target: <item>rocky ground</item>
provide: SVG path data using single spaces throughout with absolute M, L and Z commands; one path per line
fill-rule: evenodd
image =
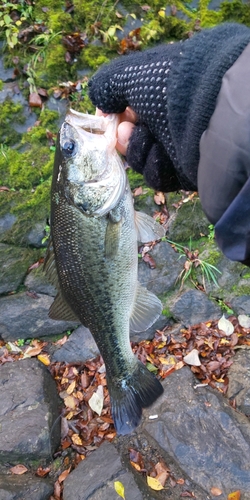
M 134 343 L 153 338 L 156 330 L 168 350 L 163 351 L 167 366 L 162 361 L 160 372 L 166 377 L 162 380 L 164 393 L 151 408 L 144 411 L 141 426 L 128 437 L 115 437 L 110 423 L 110 431 L 103 430 L 103 439 L 87 440 L 77 444 L 80 424 L 77 420 L 77 407 L 72 414 L 65 406 L 65 394 L 59 390 L 59 374 L 68 369 L 76 376 L 85 362 L 96 358 L 99 354 L 96 345 L 88 330 L 74 323 L 50 320 L 48 311 L 56 292 L 43 275 L 41 257 L 45 250 L 43 239 L 47 220 L 31 221 L 29 230 L 22 235 L 22 244 L 7 244 L 9 235 L 18 218 L 7 209 L 0 217 L 0 376 L 1 394 L 0 417 L 0 500 L 115 500 L 122 496 L 127 500 L 194 498 L 198 500 L 249 500 L 250 496 L 250 328 L 239 327 L 239 315 L 250 315 L 250 274 L 247 267 L 229 261 L 219 252 L 208 228 L 209 223 L 201 212 L 198 197 L 187 193 L 167 197 L 167 216 L 164 201 L 159 206 L 142 190 L 135 198 L 135 205 L 149 213 L 162 210 L 169 240 L 188 245 L 191 236 L 191 249 L 184 251 L 164 240 L 152 248 L 143 248 L 139 263 L 139 278 L 141 283 L 160 297 L 163 303 L 164 313 L 150 330 L 130 337 Z M 25 123 L 17 125 L 21 133 L 34 124 L 38 116 L 31 111 L 21 93 L 17 92 L 12 69 L 5 69 L 0 58 L 1 79 L 5 83 L 0 93 L 0 102 L 4 102 L 7 96 L 14 101 L 24 104 L 27 114 Z M 216 273 L 218 285 L 205 279 L 196 258 L 216 266 L 221 274 Z M 196 341 L 202 366 L 189 365 L 183 361 L 184 355 L 191 350 Z M 219 331 L 217 321 L 224 313 L 234 327 L 230 337 Z M 65 102 L 49 98 L 47 108 L 58 110 L 63 118 L 65 111 Z M 159 477 L 164 489 L 153 489 L 147 478 Z M 109 427 L 109 413 L 98 424 L 104 429 Z M 191 279 L 184 280 L 192 267 Z M 147 345 L 143 344 L 140 351 L 144 353 Z M 217 367 L 225 362 L 224 371 Z M 27 342 L 34 338 L 31 348 Z M 45 346 L 41 354 L 40 344 Z M 82 393 L 85 386 L 82 379 Z
M 240 500 L 247 500 L 250 496 L 250 468 L 249 464 L 250 442 L 250 356 L 249 345 L 237 349 L 228 373 L 228 390 L 226 396 L 217 389 L 200 383 L 188 365 L 174 371 L 163 380 L 164 394 L 153 406 L 144 412 L 142 424 L 132 435 L 104 442 L 84 459 L 67 476 L 64 482 L 63 499 L 115 499 L 119 497 L 114 486 L 117 480 L 125 487 L 125 499 L 181 498 L 188 497 L 200 500 L 219 498 L 226 500 L 231 492 L 240 492 Z M 26 358 L 11 362 L 4 362 L 0 367 L 1 399 L 0 420 L 0 500 L 27 500 L 55 498 L 54 484 L 58 473 L 56 458 L 60 445 L 60 415 L 62 403 L 57 393 L 55 382 L 44 364 L 35 359 Z M 88 331 L 81 326 L 48 319 L 48 310 L 55 292 L 42 273 L 42 266 L 26 272 L 32 262 L 33 253 L 23 249 L 1 244 L 0 260 L 3 271 L 1 283 L 0 314 L 0 335 L 4 342 L 13 344 L 21 339 L 34 338 L 48 341 L 51 362 L 64 362 L 72 364 L 96 357 L 98 353 L 95 343 Z M 248 278 L 242 278 L 247 269 L 220 256 L 217 265 L 221 272 L 218 279 L 218 287 L 207 283 L 206 292 L 194 288 L 191 282 L 185 282 L 182 290 L 177 280 L 187 259 L 176 252 L 168 242 L 163 241 L 150 250 L 151 267 L 141 258 L 139 265 L 139 280 L 161 297 L 168 315 L 162 315 L 153 329 L 132 339 L 136 341 L 153 337 L 155 329 L 166 332 L 178 340 L 182 331 L 192 325 L 222 317 L 221 305 L 232 309 L 231 318 L 250 313 L 250 301 L 248 295 L 239 295 L 235 292 L 243 280 L 247 287 Z M 168 478 L 162 491 L 155 491 L 148 486 L 141 466 L 132 467 L 129 454 L 131 449 L 139 453 L 146 469 L 150 463 L 163 463 L 168 471 Z M 60 348 L 54 343 L 55 337 L 75 328 L 67 340 Z M 10 470 L 16 465 L 24 465 L 27 469 L 23 475 L 13 474 Z M 49 463 L 50 471 L 46 478 L 35 475 L 39 467 L 44 469 Z M 209 242 L 204 245 L 203 253 L 215 251 L 217 247 Z M 0 360 L 6 361 L 6 352 L 3 344 Z M 174 239 L 174 225 L 168 235 Z M 22 284 L 22 291 L 15 292 Z M 203 218 L 204 227 L 208 222 Z

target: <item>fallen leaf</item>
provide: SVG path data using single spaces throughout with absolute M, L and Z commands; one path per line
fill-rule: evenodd
M 50 359 L 48 354 L 39 354 L 37 357 L 37 359 L 41 362 L 46 366 L 49 366 L 50 364 Z
M 71 436 L 72 442 L 76 445 L 82 446 L 81 445 L 83 444 L 82 440 L 78 434 L 74 434 Z
M 76 405 L 76 401 L 74 397 L 70 395 L 71 396 L 68 396 L 64 398 L 64 402 L 65 406 L 71 409 L 75 409 Z
M 25 465 L 19 464 L 15 466 L 11 468 L 10 467 L 10 472 L 11 470 L 12 474 L 18 475 L 21 475 L 27 472 L 28 471 L 27 467 L 23 466 Z
M 160 482 L 157 479 L 150 476 L 147 476 L 147 483 L 150 488 L 156 491 L 160 491 L 160 490 L 164 489 L 164 488 Z
M 234 331 L 234 327 L 230 321 L 225 318 L 224 313 L 218 322 L 218 328 L 224 332 L 226 336 L 231 336 Z
M 189 365 L 198 366 L 202 365 L 201 364 L 199 357 L 199 351 L 196 349 L 192 349 L 185 357 L 184 355 L 183 361 Z
M 163 192 L 156 192 L 154 196 L 154 201 L 157 205 L 161 205 L 163 204 L 164 206 L 166 199 L 165 201 L 165 196 Z
M 68 387 L 66 391 L 68 395 L 72 394 L 76 386 L 76 381 L 74 380 Z
M 124 485 L 119 481 L 115 481 L 114 483 L 114 487 L 117 494 L 125 500 L 125 494 Z
M 35 475 L 36 473 L 36 476 L 42 477 L 46 477 L 49 473 L 51 471 L 51 467 L 41 468 L 43 467 L 38 467 L 38 470 L 37 468 Z
M 32 92 L 29 96 L 29 105 L 32 107 L 42 107 L 42 100 L 39 94 L 35 92 Z
M 226 500 L 240 500 L 241 494 L 240 490 L 236 490 L 238 491 L 233 492 L 228 495 L 228 499 Z
M 59 475 L 58 479 L 59 483 L 61 483 L 65 480 L 69 473 L 71 469 L 71 467 L 69 467 L 69 468 L 65 470 Z
M 100 416 L 102 412 L 104 399 L 103 394 L 103 386 L 101 385 L 99 385 L 96 392 L 92 395 L 88 402 L 91 409 L 97 413 Z
M 32 357 L 36 356 L 41 353 L 42 349 L 42 347 L 33 347 L 29 346 L 24 353 L 23 359 Z
M 221 493 L 223 493 L 221 489 L 217 487 L 212 487 L 211 490 L 210 489 L 212 495 L 215 496 L 219 496 L 223 494 Z
M 241 327 L 242 326 L 244 328 L 250 328 L 250 317 L 244 314 L 238 316 L 238 320 Z

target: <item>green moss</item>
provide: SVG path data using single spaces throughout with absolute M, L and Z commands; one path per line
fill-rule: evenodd
M 211 10 L 209 8 L 210 0 L 200 0 L 199 5 L 199 18 L 201 22 L 201 27 L 203 28 L 207 28 L 215 26 L 221 22 L 222 22 L 222 15 L 221 11 L 217 11 Z
M 247 25 L 250 26 L 250 12 L 249 5 L 248 3 L 244 3 L 240 0 L 234 0 L 230 2 L 222 2 L 220 7 L 221 11 L 222 19 L 224 21 L 234 21 L 242 23 Z
M 2 80 L 0 78 L 0 91 L 4 89 L 3 88 L 4 84 Z
M 70 33 L 75 30 L 74 25 L 74 21 L 71 15 L 68 13 L 61 11 L 59 12 L 53 12 L 48 16 L 47 25 L 50 30 L 54 33 L 57 33 L 63 31 L 63 33 L 67 33 L 68 32 Z
M 250 285 L 234 285 L 231 290 L 234 294 L 236 296 L 250 295 Z
M 10 98 L 6 98 L 4 102 L 0 104 L 0 143 L 3 143 L 9 146 L 17 143 L 21 139 L 21 134 L 15 131 L 13 127 L 13 123 L 24 123 L 25 119 L 23 113 L 23 106 L 19 103 L 14 103 Z
M 111 57 L 110 53 L 111 51 L 106 48 L 102 46 L 93 45 L 89 45 L 84 48 L 79 56 L 77 65 L 84 68 L 91 68 L 92 70 L 96 70 L 99 66 L 110 61 Z

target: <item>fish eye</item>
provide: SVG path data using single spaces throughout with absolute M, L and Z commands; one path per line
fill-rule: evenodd
M 64 155 L 68 157 L 73 156 L 73 155 L 76 151 L 76 145 L 74 141 L 72 140 L 68 140 L 67 142 L 66 140 L 62 146 L 62 151 L 64 154 Z

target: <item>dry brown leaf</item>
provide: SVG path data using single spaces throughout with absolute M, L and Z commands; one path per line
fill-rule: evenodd
M 154 196 L 154 202 L 158 205 L 164 205 L 166 200 L 165 201 L 165 196 L 163 192 L 156 192 Z
M 27 467 L 23 466 L 25 465 L 19 464 L 11 468 L 10 469 L 11 473 L 17 475 L 21 475 L 27 472 L 28 471 Z
M 67 394 L 70 394 L 68 395 L 72 394 L 76 386 L 76 381 L 74 380 L 68 387 L 66 390 Z
M 71 465 L 69 468 L 65 470 L 59 475 L 58 479 L 59 483 L 62 483 L 66 478 L 70 472 L 71 468 Z
M 223 493 L 221 489 L 217 487 L 212 487 L 211 490 L 210 489 L 212 495 L 215 496 L 219 496 L 223 494 L 221 493 Z
M 76 401 L 74 397 L 72 396 L 68 396 L 64 398 L 64 402 L 66 407 L 73 409 L 75 409 L 76 405 Z
M 36 356 L 41 353 L 42 349 L 42 347 L 41 346 L 37 347 L 33 347 L 29 346 L 25 351 L 24 354 L 23 359 L 32 357 Z

